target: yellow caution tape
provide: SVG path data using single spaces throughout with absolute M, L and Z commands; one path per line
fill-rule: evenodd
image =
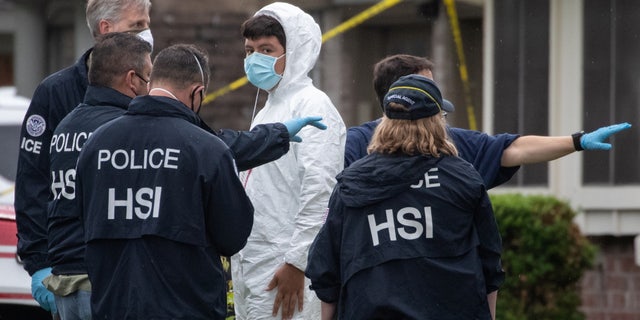
M 248 83 L 248 80 L 246 76 L 243 77 L 238 79 L 234 81 L 228 85 L 213 92 L 207 95 L 203 101 L 203 104 L 205 104 L 212 101 L 218 97 L 223 95 L 229 92 L 237 89 L 243 86 Z
M 465 100 L 469 123 L 469 129 L 474 130 L 478 130 L 477 127 L 471 93 L 467 68 L 464 52 L 457 12 L 455 5 L 454 0 L 444 0 L 454 39 L 459 62 L 459 71 L 463 86 Z
M 0 196 L 4 196 L 14 191 L 15 187 L 15 186 L 11 185 L 13 186 L 11 186 L 4 190 L 0 191 Z
M 322 43 L 348 30 L 353 28 L 376 15 L 394 6 L 403 0 L 383 0 L 362 12 L 339 25 L 327 32 L 322 36 Z
M 383 0 L 360 13 L 323 34 L 322 39 L 323 43 L 328 40 L 351 29 L 378 14 L 386 10 L 403 1 L 404 0 Z M 246 76 L 234 81 L 228 85 L 211 93 L 206 96 L 203 102 L 205 104 L 227 93 L 235 90 L 247 84 L 248 80 Z

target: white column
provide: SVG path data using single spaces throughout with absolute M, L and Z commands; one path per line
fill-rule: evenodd
M 484 60 L 483 73 L 483 107 L 482 120 L 483 126 L 480 130 L 491 135 L 494 130 L 493 125 L 494 103 L 494 38 L 495 34 L 494 17 L 494 0 L 486 0 L 484 6 L 484 13 L 483 22 L 484 26 L 483 53 Z
M 549 95 L 550 135 L 568 135 L 582 129 L 583 97 L 582 93 L 583 71 L 583 0 L 550 0 L 550 48 Z M 550 184 L 550 192 L 560 198 L 571 199 L 580 191 L 581 185 L 582 162 L 581 154 L 572 154 L 561 159 L 550 162 L 549 178 Z

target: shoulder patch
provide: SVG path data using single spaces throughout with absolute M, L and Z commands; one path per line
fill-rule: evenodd
M 26 127 L 27 133 L 33 137 L 37 137 L 43 134 L 46 128 L 46 123 L 45 119 L 41 116 L 37 114 L 34 114 L 29 117 L 26 122 Z

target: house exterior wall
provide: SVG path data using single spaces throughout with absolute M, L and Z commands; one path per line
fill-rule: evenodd
M 581 291 L 582 306 L 581 310 L 586 316 L 586 320 L 635 320 L 640 318 L 640 273 L 636 264 L 636 258 L 634 254 L 633 237 L 627 236 L 623 237 L 600 236 L 596 237 L 590 237 L 590 241 L 598 246 L 599 250 L 594 267 L 584 274 L 579 284 Z
M 589 170 L 612 170 L 605 161 L 596 166 L 585 167 L 585 161 L 594 157 L 607 158 L 623 154 L 632 144 L 617 143 L 614 137 L 612 150 L 608 152 L 588 151 L 567 156 L 549 163 L 545 182 L 541 185 L 526 185 L 526 179 L 513 179 L 509 185 L 497 188 L 492 192 L 514 192 L 551 195 L 567 201 L 580 213 L 575 221 L 581 229 L 600 249 L 595 266 L 583 276 L 580 282 L 582 297 L 582 310 L 588 320 L 640 319 L 640 287 L 638 283 L 640 268 L 635 262 L 637 258 L 633 240 L 640 231 L 640 185 L 636 184 L 610 182 L 598 184 L 585 184 L 583 173 Z M 585 38 L 595 36 L 585 32 L 585 7 L 587 0 L 549 0 L 549 23 L 547 27 L 549 31 L 549 65 L 544 67 L 548 69 L 548 104 L 540 104 L 538 108 L 548 108 L 548 135 L 567 135 L 582 129 L 593 130 L 597 128 L 585 128 L 586 120 L 591 114 L 585 105 L 591 101 L 584 101 L 585 91 L 585 67 L 592 57 L 585 57 Z M 495 66 L 511 57 L 498 56 L 492 44 L 506 39 L 496 39 L 497 28 L 513 28 L 517 26 L 495 24 L 497 13 L 493 11 L 496 5 L 542 5 L 544 1 L 530 2 L 525 1 L 489 0 L 485 3 L 485 39 L 491 39 L 485 42 L 485 83 L 495 83 L 498 77 Z M 484 91 L 484 130 L 492 133 L 500 121 L 513 121 L 496 111 L 496 95 L 500 94 L 486 84 Z M 607 89 L 608 74 L 617 68 L 627 68 L 613 60 L 609 62 L 600 61 L 596 74 L 601 73 L 602 87 Z M 600 117 L 598 121 L 600 126 L 626 121 L 633 123 L 633 119 Z M 613 110 L 615 106 L 605 103 L 598 106 L 603 110 Z M 636 163 L 623 169 L 634 172 L 640 164 Z M 627 132 L 625 136 L 637 138 L 637 133 Z M 535 29 L 527 31 L 534 33 L 544 32 Z M 511 14 L 520 14 L 518 7 Z M 616 0 L 608 1 L 615 7 Z M 621 107 L 634 108 L 629 105 Z M 615 48 L 607 48 L 613 52 Z M 605 21 L 609 18 L 602 16 Z
M 18 5 L 13 3 L 8 3 L 0 8 L 0 32 L 13 38 L 12 46 L 13 82 L 18 88 L 18 94 L 29 97 L 41 79 L 45 65 L 45 58 L 43 54 L 45 46 L 45 25 L 41 18 L 42 10 L 37 2 L 31 2 Z

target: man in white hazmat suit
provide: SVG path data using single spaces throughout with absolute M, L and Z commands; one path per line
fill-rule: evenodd
M 278 160 L 241 173 L 241 179 L 255 208 L 254 225 L 246 247 L 231 258 L 236 319 L 271 319 L 275 316 L 284 319 L 320 319 L 320 303 L 315 294 L 309 290 L 309 280 L 304 277 L 307 260 L 308 249 L 325 220 L 329 198 L 335 183 L 335 176 L 342 170 L 346 133 L 344 122 L 327 95 L 315 87 L 308 75 L 319 55 L 321 44 L 321 31 L 312 17 L 293 5 L 278 2 L 265 6 L 242 25 L 246 53 L 245 68 L 249 81 L 257 87 L 268 92 L 266 104 L 252 122 L 252 127 L 259 124 L 285 120 L 295 116 L 310 115 L 321 116 L 328 129 L 323 131 L 302 129 L 297 136 L 305 143 L 292 144 L 290 151 Z

